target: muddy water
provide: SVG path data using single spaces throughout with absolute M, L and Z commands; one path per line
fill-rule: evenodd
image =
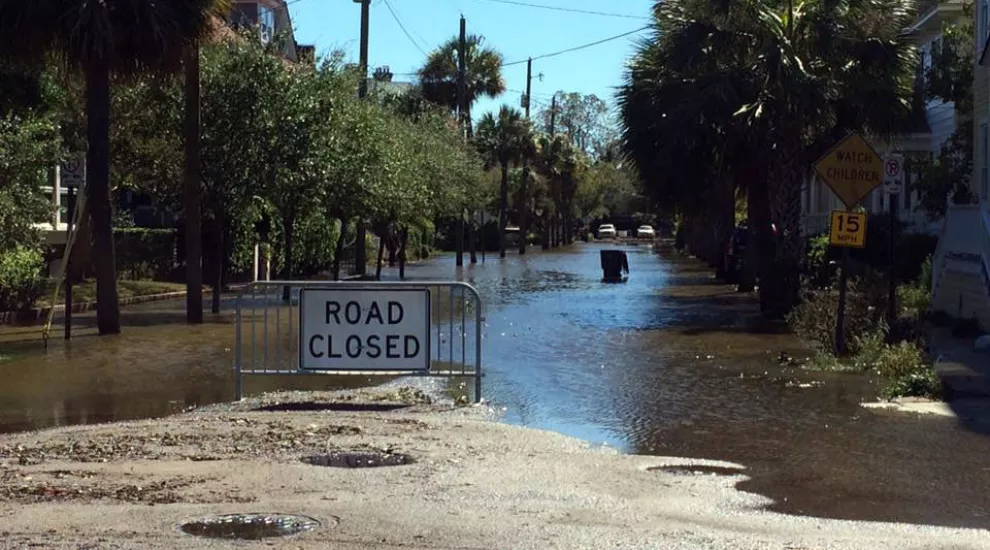
M 486 302 L 485 355 L 487 396 L 504 409 L 507 422 L 554 430 L 637 453 L 720 459 L 742 464 L 750 478 L 738 487 L 772 497 L 776 511 L 817 516 L 990 528 L 990 431 L 985 424 L 942 418 L 871 413 L 857 405 L 875 394 L 870 381 L 860 376 L 814 373 L 778 364 L 780 353 L 797 358 L 806 354 L 780 327 L 758 323 L 751 300 L 709 282 L 707 271 L 691 261 L 645 247 L 629 247 L 631 276 L 625 284 L 601 284 L 597 245 L 582 245 L 567 253 L 539 253 L 455 270 L 450 257 L 410 267 L 410 278 L 424 280 L 449 279 L 453 274 L 476 285 Z M 195 329 L 182 325 L 181 303 L 125 308 L 126 339 L 92 338 L 92 319 L 84 316 L 80 338 L 67 347 L 56 341 L 47 353 L 41 353 L 37 328 L 0 331 L 0 353 L 15 357 L 0 364 L 0 430 L 20 430 L 53 425 L 155 416 L 233 396 L 230 372 L 232 331 L 227 314 Z M 367 379 L 348 379 L 347 384 L 367 384 Z M 272 389 L 255 383 L 248 391 Z

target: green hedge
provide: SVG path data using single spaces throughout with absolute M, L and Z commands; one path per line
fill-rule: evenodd
M 8 311 L 21 312 L 31 309 L 42 295 L 44 288 L 42 276 L 43 256 L 39 250 L 17 246 L 15 249 L 0 253 L 0 311 Z
M 118 276 L 123 279 L 138 280 L 166 280 L 170 278 L 179 264 L 177 252 L 178 231 L 173 229 L 115 228 L 114 234 Z M 90 273 L 94 261 L 90 258 Z

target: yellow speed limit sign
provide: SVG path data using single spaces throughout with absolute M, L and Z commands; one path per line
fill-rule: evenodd
M 841 247 L 864 248 L 866 239 L 866 231 L 867 215 L 864 213 L 860 213 L 837 210 L 831 212 L 830 235 L 829 245 Z

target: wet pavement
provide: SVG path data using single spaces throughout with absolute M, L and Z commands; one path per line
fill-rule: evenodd
M 781 327 L 758 322 L 752 299 L 710 282 L 709 271 L 695 262 L 644 246 L 629 246 L 630 279 L 622 284 L 602 284 L 597 245 L 577 245 L 572 251 L 518 255 L 456 270 L 451 256 L 408 267 L 412 280 L 444 280 L 455 274 L 476 286 L 486 303 L 484 359 L 486 397 L 505 410 L 506 421 L 535 428 L 550 429 L 631 452 L 727 460 L 746 467 L 739 488 L 774 498 L 773 510 L 814 516 L 990 528 L 990 429 L 984 421 L 866 411 L 858 405 L 876 394 L 870 380 L 858 375 L 810 372 L 777 363 L 781 352 L 793 358 L 808 355 Z M 184 326 L 180 302 L 125 308 L 125 338 L 93 338 L 92 316 L 81 316 L 80 338 L 67 346 L 56 339 L 47 353 L 42 352 L 39 328 L 0 329 L 0 354 L 14 357 L 0 363 L 0 432 L 57 425 L 158 416 L 202 404 L 233 398 L 231 314 L 214 317 L 201 327 Z M 306 377 L 289 387 L 335 387 L 341 381 Z M 249 383 L 248 392 L 287 386 L 281 378 Z M 369 379 L 347 378 L 346 385 L 369 384 Z

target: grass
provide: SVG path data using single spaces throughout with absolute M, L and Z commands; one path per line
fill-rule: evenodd
M 186 290 L 185 283 L 176 283 L 155 281 L 131 280 L 119 280 L 118 285 L 119 299 L 124 299 L 139 296 L 144 296 L 176 292 L 182 292 Z M 96 287 L 95 280 L 89 279 L 73 286 L 73 303 L 79 303 L 96 301 Z M 45 286 L 45 293 L 38 302 L 38 307 L 47 307 L 51 305 L 51 299 L 57 282 L 53 279 L 47 279 Z M 58 303 L 64 303 L 64 286 L 59 291 Z

